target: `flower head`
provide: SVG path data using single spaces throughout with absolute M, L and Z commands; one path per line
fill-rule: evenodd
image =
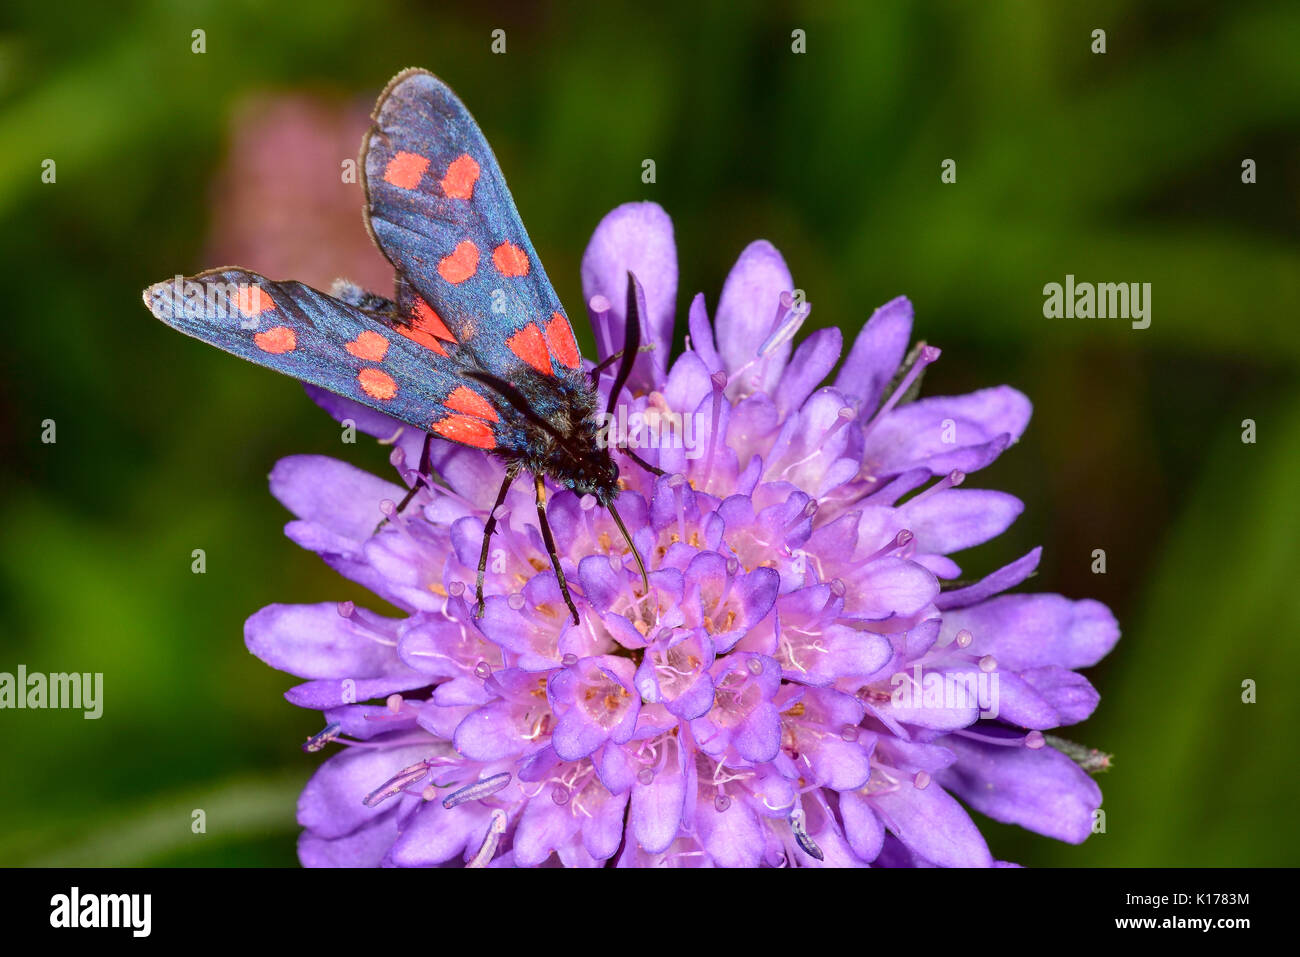
M 326 457 L 292 456 L 273 469 L 271 490 L 296 516 L 286 534 L 403 612 L 392 619 L 352 605 L 268 606 L 246 623 L 247 646 L 267 663 L 308 680 L 287 693 L 290 702 L 323 711 L 326 728 L 307 749 L 342 745 L 309 782 L 298 805 L 305 865 L 738 866 L 992 865 L 994 859 L 963 806 L 1065 841 L 1087 837 L 1101 793 L 1087 773 L 1041 733 L 1088 717 L 1099 695 L 1075 669 L 1095 664 L 1117 641 L 1117 623 L 1104 605 L 1047 594 L 1003 594 L 1033 573 L 1040 549 L 968 584 L 951 555 L 1000 535 L 1023 509 L 1010 494 L 963 487 L 1026 429 L 1030 402 L 1008 386 L 956 397 L 914 399 L 921 372 L 940 352 L 926 345 L 909 352 L 913 308 L 901 297 L 874 312 L 830 385 L 822 385 L 841 358 L 841 332 L 831 326 L 792 343 L 809 310 L 778 251 L 763 241 L 747 247 L 726 281 L 712 322 L 701 294 L 690 303 L 688 351 L 669 362 L 678 274 L 670 220 L 654 203 L 620 206 L 601 222 L 582 263 L 583 282 L 601 359 L 621 346 L 627 272 L 635 274 L 650 351 L 641 354 L 608 434 L 666 473 L 658 476 L 622 456 L 619 510 L 649 572 L 647 589 L 619 529 L 594 498 L 555 488 L 547 506 L 561 565 L 578 601 L 581 623 L 572 623 L 538 526 L 532 490 L 521 480 L 502 505 L 487 569 L 484 614 L 474 616 L 473 590 L 484 525 L 504 467 L 484 452 L 436 441 L 432 460 L 439 481 L 398 514 L 403 487 Z M 393 445 L 392 462 L 409 485 L 423 435 L 339 397 L 313 391 L 319 405 Z

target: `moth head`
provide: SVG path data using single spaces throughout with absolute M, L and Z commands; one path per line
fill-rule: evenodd
M 569 475 L 564 478 L 564 484 L 580 496 L 589 494 L 594 496 L 601 505 L 606 506 L 617 498 L 620 490 L 618 485 L 619 473 L 618 467 L 605 449 L 593 449 L 591 454 L 584 455 L 576 460 Z

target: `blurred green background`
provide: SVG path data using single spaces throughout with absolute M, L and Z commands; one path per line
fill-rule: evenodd
M 7 345 L 0 351 L 4 495 L 0 510 L 0 670 L 105 672 L 104 717 L 93 722 L 72 711 L 0 711 L 0 864 L 295 864 L 295 793 L 319 759 L 297 747 L 319 722 L 280 697 L 291 682 L 244 651 L 242 621 L 269 601 L 369 600 L 280 535 L 288 516 L 266 491 L 266 474 L 281 455 L 318 451 L 384 469 L 384 450 L 367 441 L 349 447 L 296 384 L 174 334 L 140 306 L 146 283 L 228 262 L 323 285 L 339 274 L 378 284 L 385 275 L 361 228 L 359 187 L 340 182 L 376 94 L 399 68 L 420 64 L 442 75 L 471 107 L 498 155 L 530 233 L 571 316 L 582 316 L 579 259 L 599 217 L 622 201 L 653 198 L 674 217 L 681 265 L 679 342 L 689 296 L 702 289 L 712 306 L 734 256 L 754 237 L 774 241 L 814 305 L 812 321 L 855 333 L 874 307 L 903 292 L 916 303 L 918 335 L 946 350 L 925 381 L 931 395 L 1011 382 L 1036 403 L 1025 439 L 969 484 L 1015 492 L 1028 508 L 1010 532 L 962 562 L 978 574 L 1044 543 L 1036 589 L 1109 602 L 1124 631 L 1115 653 L 1088 674 L 1103 694 L 1099 713 L 1067 734 L 1117 755 L 1103 785 L 1108 831 L 1075 848 L 982 820 L 996 856 L 1037 865 L 1260 865 L 1300 861 L 1300 826 L 1294 813 L 1300 665 L 1300 403 L 1298 397 L 1300 274 L 1300 5 L 1281 3 L 851 3 L 586 5 L 275 2 L 72 4 L 9 0 L 0 32 L 0 189 Z M 1044 319 L 1042 287 L 1070 273 L 1080 280 L 1152 282 L 1152 326 L 1137 332 L 1122 320 Z M 190 809 L 207 810 L 207 834 L 190 834 Z M 1241 704 L 1242 680 L 1258 681 L 1258 703 Z M 1107 550 L 1107 574 L 1090 573 L 1094 548 Z M 207 574 L 191 573 L 192 549 L 206 549 Z M 957 183 L 940 183 L 943 159 L 957 160 Z M 1256 160 L 1258 183 L 1241 183 L 1243 159 Z M 507 53 L 489 51 L 495 28 L 506 30 Z M 656 160 L 657 183 L 641 183 L 644 158 Z M 1240 441 L 1245 418 L 1257 422 L 1257 444 Z M 807 53 L 791 52 L 793 29 L 806 30 Z M 57 443 L 41 443 L 44 419 L 57 422 Z M 56 160 L 57 182 L 42 183 L 42 160 Z M 1096 28 L 1106 29 L 1106 54 L 1090 52 Z M 192 30 L 205 30 L 206 53 L 192 53 Z

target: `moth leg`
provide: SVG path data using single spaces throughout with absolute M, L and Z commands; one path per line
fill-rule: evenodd
M 417 476 L 413 484 L 401 501 L 397 504 L 394 514 L 401 514 L 410 503 L 423 485 L 428 486 L 428 477 L 432 473 L 431 454 L 432 433 L 426 433 L 419 464 Z M 372 534 L 378 533 L 389 520 L 389 517 L 384 517 L 378 524 Z
M 565 575 L 562 568 L 546 514 L 546 494 L 544 482 L 541 476 L 535 476 L 536 506 L 543 539 L 554 568 L 565 602 L 572 615 L 574 624 L 580 624 L 579 616 L 569 591 Z
M 500 487 L 494 504 L 489 514 L 485 527 L 477 573 L 476 588 L 476 602 L 475 617 L 481 617 L 484 609 L 484 600 L 483 589 L 485 573 L 491 538 L 497 525 L 497 511 L 501 506 L 515 477 L 515 473 L 507 469 L 507 473 Z

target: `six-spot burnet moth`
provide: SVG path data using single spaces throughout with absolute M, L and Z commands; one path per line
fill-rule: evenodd
M 434 436 L 490 452 L 506 462 L 506 475 L 485 525 L 476 584 L 477 611 L 482 612 L 484 574 L 497 512 L 516 476 L 525 471 L 533 475 L 540 529 L 573 621 L 579 622 L 546 516 L 545 477 L 606 507 L 623 534 L 646 584 L 645 567 L 616 510 L 619 471 L 607 448 L 598 442 L 596 381 L 603 367 L 584 372 L 573 331 L 522 224 L 498 164 L 479 127 L 449 87 L 429 72 L 410 68 L 395 77 L 380 96 L 361 150 L 367 229 L 396 272 L 393 300 L 340 283 L 331 296 L 294 281 L 275 282 L 243 268 L 215 268 L 187 280 L 161 282 L 144 291 L 145 305 L 170 326 L 224 350 L 361 403 L 427 433 L 417 481 L 397 509 L 405 508 L 430 472 L 430 441 Z M 629 273 L 626 342 L 617 369 L 606 412 L 611 413 L 632 369 L 640 344 L 641 320 L 635 278 Z

